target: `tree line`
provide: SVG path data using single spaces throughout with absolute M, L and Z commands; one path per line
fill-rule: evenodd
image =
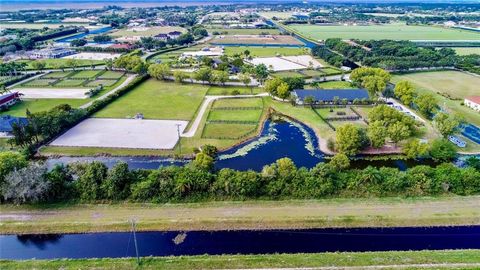
M 320 163 L 311 169 L 299 168 L 288 158 L 283 158 L 263 168 L 261 172 L 249 171 L 239 171 L 231 169 L 213 170 L 213 153 L 201 152 L 191 164 L 182 167 L 176 166 L 162 167 L 156 170 L 129 170 L 127 163 L 119 163 L 110 169 L 100 162 L 70 164 L 66 166 L 58 165 L 49 171 L 41 163 L 28 163 L 19 153 L 3 152 L 0 156 L 0 185 L 2 201 L 16 203 L 69 202 L 127 201 L 163 203 L 214 200 L 278 199 L 312 199 L 345 197 L 432 196 L 453 194 L 458 195 L 472 195 L 480 193 L 480 159 L 469 158 L 466 168 L 459 168 L 450 163 L 444 163 L 434 167 L 422 165 L 402 171 L 396 168 L 380 167 L 369 167 L 362 169 L 351 169 L 337 159 L 333 159 L 328 163 Z

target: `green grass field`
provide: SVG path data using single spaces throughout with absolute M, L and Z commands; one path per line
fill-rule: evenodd
M 263 103 L 261 98 L 224 98 L 226 99 L 221 99 L 217 100 L 214 102 L 212 107 L 213 109 L 220 108 L 231 107 L 235 108 L 244 107 L 256 107 L 261 108 L 263 107 Z
M 281 47 L 269 47 L 247 46 L 238 46 L 234 47 L 225 47 L 225 54 L 230 55 L 238 54 L 242 54 L 246 50 L 250 51 L 250 55 L 253 57 L 262 57 L 275 56 L 278 54 L 285 56 L 309 54 L 309 49 L 303 48 Z
M 159 81 L 153 79 L 149 79 L 95 114 L 94 117 L 105 118 L 121 118 L 132 117 L 138 113 L 143 113 L 145 118 L 150 119 L 164 119 L 187 120 L 191 120 L 204 97 L 209 87 L 196 84 L 181 84 Z
M 263 88 L 256 87 L 250 88 L 252 87 L 241 87 L 221 86 L 210 86 L 208 90 L 207 95 L 233 95 L 236 91 L 240 95 L 244 95 L 257 94 L 263 92 Z
M 468 48 L 464 47 L 459 47 L 455 48 L 451 48 L 455 50 L 458 55 L 463 55 L 476 54 L 480 54 L 480 47 L 472 47 Z
M 58 59 L 45 59 L 39 60 L 46 63 L 45 69 L 57 69 L 62 67 L 67 68 L 66 64 L 69 59 L 62 58 Z M 104 64 L 104 60 L 92 60 L 80 59 L 76 59 L 77 67 L 89 67 L 93 65 L 99 65 Z M 23 60 L 20 62 L 24 62 L 28 64 L 27 65 L 26 69 L 28 70 L 32 70 L 34 69 L 32 65 L 33 61 L 35 60 Z
M 304 25 L 293 25 L 289 25 L 290 28 L 310 38 L 318 40 L 324 40 L 330 38 L 355 39 L 371 40 L 372 39 L 413 40 L 476 40 L 480 39 L 480 33 L 476 33 L 471 31 L 428 26 L 409 26 L 402 24 L 379 25 L 363 26 L 354 26 L 350 25 L 332 26 Z
M 59 71 L 57 72 L 52 72 L 47 74 L 41 77 L 44 78 L 63 78 L 68 76 L 72 73 L 74 73 L 70 71 L 64 72 Z
M 210 121 L 216 121 L 220 120 L 229 121 L 243 121 L 258 122 L 259 119 L 262 113 L 261 109 L 257 110 L 213 110 L 210 112 L 207 120 Z
M 321 82 L 314 86 L 308 86 L 308 88 L 313 88 L 332 89 L 347 89 L 354 88 L 354 87 L 350 82 L 344 81 L 330 81 L 326 82 Z
M 461 104 L 466 96 L 475 95 L 479 95 L 480 77 L 475 76 L 456 71 L 440 71 L 436 72 L 428 72 L 412 73 L 393 76 L 392 81 L 395 83 L 402 80 L 407 80 L 413 83 L 419 93 L 423 91 L 433 93 L 436 97 L 440 106 L 446 106 L 451 112 L 460 114 L 469 122 L 480 126 L 480 118 L 479 113 Z M 437 93 L 445 93 L 454 98 L 458 98 L 460 100 L 451 100 Z
M 204 138 L 224 138 L 235 139 L 240 138 L 245 135 L 255 131 L 257 126 L 253 124 L 224 124 L 210 123 L 205 125 L 205 129 L 203 135 Z
M 299 77 L 298 78 L 306 77 L 300 73 L 296 71 L 278 71 L 280 72 L 276 72 L 272 73 L 272 76 L 282 78 L 287 78 L 291 77 L 295 78 Z
M 71 76 L 68 78 L 92 78 L 96 76 L 96 75 L 100 73 L 100 70 L 83 70 L 75 73 Z M 121 74 L 120 72 L 119 74 Z
M 114 269 L 118 270 L 135 269 L 141 269 L 145 270 L 156 269 L 182 270 L 199 269 L 234 269 L 289 268 L 348 269 L 364 269 L 368 266 L 377 269 L 393 269 L 397 265 L 403 265 L 402 269 L 416 270 L 421 269 L 477 269 L 480 258 L 480 250 L 449 250 L 429 251 L 424 251 L 354 252 L 315 253 L 253 255 L 214 255 L 186 256 L 150 257 L 141 259 L 141 265 L 137 266 L 134 258 L 102 259 L 71 259 L 10 261 L 4 260 L 0 262 L 4 266 L 3 270 L 24 269 L 35 269 L 54 270 L 63 269 L 67 270 L 78 269 Z

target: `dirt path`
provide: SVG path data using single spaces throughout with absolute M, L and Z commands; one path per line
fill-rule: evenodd
M 404 199 L 394 198 L 374 199 L 338 199 L 311 201 L 268 201 L 220 202 L 177 204 L 99 204 L 64 206 L 53 206 L 37 208 L 8 205 L 0 205 L 0 233 L 20 233 L 24 232 L 35 233 L 121 231 L 129 231 L 128 219 L 135 218 L 138 222 L 138 229 L 142 231 L 155 230 L 210 230 L 255 229 L 310 228 L 335 227 L 419 226 L 460 225 L 480 225 L 480 196 L 461 197 Z

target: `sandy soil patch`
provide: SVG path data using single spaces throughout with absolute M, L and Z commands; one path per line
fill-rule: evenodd
M 23 98 L 32 99 L 85 99 L 89 97 L 85 93 L 90 89 L 82 88 L 74 88 L 70 89 L 64 88 L 18 88 L 14 90 L 23 94 Z
M 106 119 L 90 118 L 83 121 L 52 142 L 52 146 L 92 147 L 128 148 L 145 149 L 173 149 L 178 140 L 177 123 L 179 126 L 181 134 L 189 122 L 186 121 L 166 120 L 112 119 Z

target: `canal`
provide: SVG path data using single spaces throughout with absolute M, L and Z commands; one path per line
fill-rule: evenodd
M 257 254 L 292 253 L 347 252 L 384 251 L 463 249 L 480 249 L 480 226 L 459 226 L 457 227 L 414 227 L 392 228 L 341 228 L 298 230 L 223 231 L 160 232 L 141 232 L 136 234 L 140 256 L 171 256 L 208 254 L 212 255 L 225 254 Z M 132 233 L 127 232 L 115 233 L 60 234 L 38 235 L 0 235 L 0 259 L 28 259 L 81 258 L 108 258 L 131 257 L 135 256 L 135 251 Z

